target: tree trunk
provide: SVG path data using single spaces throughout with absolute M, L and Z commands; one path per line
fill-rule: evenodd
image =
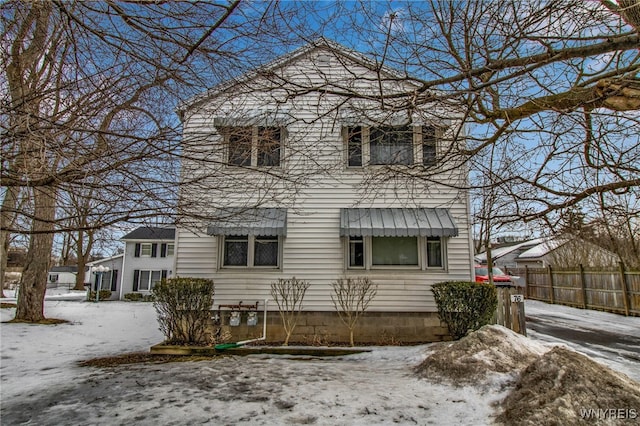
M 37 322 L 44 319 L 44 301 L 47 279 L 54 236 L 54 226 L 56 199 L 56 190 L 51 187 L 41 187 L 34 190 L 34 217 L 32 225 L 33 233 L 30 238 L 29 249 L 27 255 L 25 268 L 22 277 L 18 296 L 15 320 L 29 322 Z
M 84 231 L 80 230 L 78 231 L 76 247 L 77 267 L 76 281 L 75 283 L 74 290 L 84 290 L 85 272 L 84 273 L 85 267 L 87 262 L 91 244 L 91 236 L 89 236 L 89 240 L 88 246 L 86 250 L 84 250 Z
M 10 227 L 15 221 L 16 214 L 15 210 L 18 204 L 18 193 L 19 189 L 15 187 L 8 187 L 5 192 L 5 196 L 2 203 L 1 218 L 2 227 Z M 0 230 L 0 285 L 1 297 L 5 298 L 4 289 L 4 278 L 8 263 L 8 253 L 10 242 L 10 233 L 5 230 Z

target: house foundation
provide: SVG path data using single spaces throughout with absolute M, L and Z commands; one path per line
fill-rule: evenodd
M 364 345 L 416 344 L 452 340 L 447 327 L 440 319 L 437 313 L 377 312 L 366 312 L 359 318 L 354 331 L 354 343 Z M 319 345 L 343 345 L 349 343 L 349 331 L 347 327 L 341 320 L 337 312 L 301 312 L 296 326 L 290 338 L 290 344 Z M 238 326 L 230 326 L 231 311 L 221 311 L 220 318 L 222 333 L 231 342 L 253 339 L 261 337 L 263 328 L 263 312 L 258 312 L 258 321 L 256 325 L 247 325 L 248 312 L 241 312 Z M 267 325 L 266 342 L 272 344 L 283 343 L 286 337 L 282 320 L 278 311 L 269 311 L 267 317 Z

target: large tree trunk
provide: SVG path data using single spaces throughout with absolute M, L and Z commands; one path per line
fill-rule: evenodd
M 5 196 L 2 202 L 1 216 L 1 222 L 3 226 L 8 227 L 14 223 L 15 217 L 16 215 L 14 211 L 17 207 L 18 193 L 18 188 L 14 187 L 8 187 L 5 192 Z M 1 296 L 5 298 L 4 289 L 4 276 L 7 269 L 9 243 L 10 241 L 10 233 L 5 230 L 0 230 L 0 286 Z
M 33 233 L 30 238 L 30 243 L 25 266 L 19 290 L 15 320 L 30 322 L 37 322 L 44 319 L 44 300 L 54 234 L 54 226 L 56 199 L 56 189 L 51 187 L 35 188 L 34 195 L 34 218 L 32 226 Z

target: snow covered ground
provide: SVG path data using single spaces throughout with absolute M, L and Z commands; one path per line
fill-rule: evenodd
M 113 302 L 91 303 L 82 301 L 82 296 L 58 296 L 45 301 L 46 317 L 70 320 L 68 324 L 51 325 L 1 324 L 1 423 L 49 425 L 103 424 L 172 425 L 205 423 L 212 424 L 256 424 L 271 425 L 294 424 L 345 425 L 385 424 L 479 425 L 492 424 L 496 411 L 494 403 L 504 398 L 507 392 L 504 376 L 496 376 L 495 380 L 470 386 L 458 387 L 418 376 L 414 370 L 435 345 L 403 347 L 374 347 L 370 353 L 327 359 L 277 356 L 220 357 L 205 361 L 162 364 L 136 364 L 105 368 L 79 367 L 76 362 L 91 358 L 146 350 L 164 338 L 158 330 L 154 308 L 151 303 Z M 527 314 L 548 315 L 578 327 L 640 335 L 640 318 L 627 318 L 616 315 L 568 308 L 527 301 Z M 634 363 L 631 356 L 621 360 L 611 359 L 610 352 L 600 350 L 596 346 L 588 348 L 589 356 L 639 380 L 640 360 Z M 566 342 L 536 332 L 531 334 L 531 345 L 536 347 Z M 15 309 L 0 309 L 0 319 L 5 322 L 13 317 Z M 565 343 L 580 351 L 578 345 Z

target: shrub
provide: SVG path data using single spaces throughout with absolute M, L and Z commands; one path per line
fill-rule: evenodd
M 497 292 L 494 285 L 487 283 L 461 282 L 444 282 L 436 284 L 432 287 L 440 318 L 446 323 L 453 338 L 457 340 L 471 331 L 475 331 L 484 325 L 490 323 L 497 306 Z
M 302 307 L 302 302 L 306 292 L 310 285 L 309 281 L 299 280 L 294 277 L 291 279 L 281 279 L 271 283 L 271 294 L 279 309 L 279 313 L 282 319 L 286 337 L 283 345 L 288 345 L 292 333 L 296 326 Z
M 206 343 L 206 328 L 210 321 L 214 292 L 214 285 L 213 280 L 193 278 L 173 278 L 162 280 L 155 285 L 152 291 L 154 299 L 153 303 L 158 315 L 159 327 L 165 336 L 167 343 L 176 344 L 197 344 Z
M 331 283 L 333 291 L 331 295 L 331 299 L 338 314 L 340 319 L 347 327 L 349 331 L 350 341 L 350 345 L 354 347 L 354 330 L 357 322 L 360 317 L 365 311 L 377 293 L 377 286 L 368 277 L 352 277 L 354 278 L 339 279 Z
M 99 292 L 99 296 L 98 300 L 109 300 L 112 294 L 113 293 L 109 290 L 100 290 Z M 88 301 L 95 301 L 96 299 L 96 292 L 91 290 L 88 297 Z
M 124 295 L 124 299 L 130 301 L 142 301 L 144 296 L 142 293 L 128 293 Z
M 155 299 L 154 298 L 152 294 L 146 294 L 134 292 L 132 293 L 128 293 L 124 295 L 124 299 L 128 301 L 136 301 L 151 302 Z

